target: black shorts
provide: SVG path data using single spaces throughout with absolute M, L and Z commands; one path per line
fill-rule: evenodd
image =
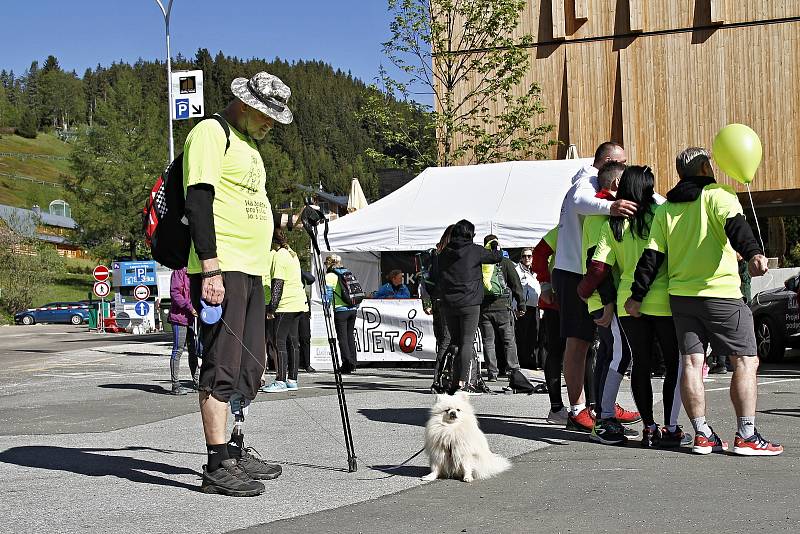
M 577 287 L 583 276 L 579 274 L 559 269 L 554 269 L 551 276 L 553 289 L 559 306 L 560 320 L 560 337 L 565 338 L 577 338 L 591 343 L 595 338 L 596 326 L 588 311 L 587 303 L 581 300 L 577 292 Z
M 681 354 L 703 354 L 709 342 L 714 353 L 725 356 L 756 356 L 756 344 L 753 319 L 751 309 L 739 298 L 727 298 L 670 296 L 670 304 Z
M 208 392 L 219 401 L 228 402 L 233 394 L 238 393 L 251 401 L 256 397 L 265 365 L 265 327 L 264 322 L 265 310 L 264 293 L 261 277 L 237 272 L 224 272 L 222 276 L 225 289 L 225 296 L 222 304 L 223 312 L 221 320 L 212 326 L 199 321 L 199 338 L 202 348 L 202 362 L 199 381 L 199 390 Z M 199 275 L 190 275 L 191 298 L 196 310 L 201 310 L 201 279 Z

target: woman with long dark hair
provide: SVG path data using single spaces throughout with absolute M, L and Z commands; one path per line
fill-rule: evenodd
M 579 287 L 580 295 L 592 290 L 615 268 L 619 270 L 620 278 L 617 294 L 617 312 L 621 326 L 629 341 L 633 359 L 631 382 L 634 399 L 640 412 L 644 426 L 642 441 L 642 447 L 679 447 L 686 437 L 677 422 L 681 404 L 679 384 L 680 364 L 679 351 L 668 297 L 668 281 L 665 268 L 659 272 L 641 306 L 641 317 L 628 316 L 623 303 L 631 296 L 631 286 L 638 261 L 649 239 L 651 224 L 660 199 L 654 192 L 654 174 L 649 166 L 630 166 L 623 172 L 615 198 L 636 202 L 637 211 L 631 217 L 613 216 L 603 226 L 591 266 Z M 664 428 L 660 428 L 654 421 L 652 388 L 650 374 L 655 340 L 660 344 L 666 369 L 663 388 Z
M 473 242 L 475 231 L 474 225 L 465 219 L 454 224 L 448 243 L 438 256 L 439 281 L 444 314 L 452 342 L 458 347 L 458 357 L 454 363 L 452 393 L 458 388 L 468 394 L 481 393 L 468 384 L 471 371 L 470 365 L 473 360 L 474 342 L 480 315 L 480 306 L 484 297 L 482 264 L 499 263 L 502 259 L 502 252 L 487 249 Z
M 452 343 L 450 333 L 447 326 L 443 311 L 441 284 L 439 277 L 439 269 L 438 264 L 440 255 L 449 242 L 454 225 L 452 224 L 446 228 L 431 255 L 427 274 L 420 285 L 429 296 L 431 303 L 428 313 L 432 314 L 434 334 L 436 341 L 436 352 L 437 356 L 433 383 L 430 390 L 435 393 L 444 393 L 447 389 L 443 383 L 443 379 L 445 367 L 445 356 Z
M 300 261 L 296 253 L 291 249 L 284 233 L 277 228 L 273 235 L 273 244 L 276 249 L 272 257 L 270 293 L 270 299 L 266 306 L 266 314 L 275 317 L 271 322 L 273 340 L 277 348 L 276 377 L 272 383 L 262 387 L 261 391 L 269 393 L 298 389 L 299 340 L 298 331 L 300 317 L 309 309 L 302 281 Z M 292 347 L 288 351 L 287 338 Z

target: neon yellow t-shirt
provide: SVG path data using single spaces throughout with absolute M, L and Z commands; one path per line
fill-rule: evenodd
M 727 298 L 742 298 L 736 254 L 729 242 L 724 227 L 727 219 L 744 212 L 732 188 L 713 183 L 704 188 L 699 198 L 692 202 L 667 202 L 657 211 L 653 223 L 647 248 L 666 254 L 666 263 L 669 282 L 668 290 L 670 295 Z
M 617 291 L 617 312 L 619 316 L 627 316 L 624 305 L 631 294 L 631 286 L 633 282 L 635 270 L 640 257 L 650 238 L 642 239 L 632 231 L 628 219 L 623 222 L 622 242 L 617 241 L 611 229 L 608 219 L 602 226 L 597 246 L 592 259 L 606 264 L 617 269 L 620 275 Z M 641 313 L 653 316 L 671 316 L 668 291 L 668 281 L 666 268 L 662 266 L 641 306 Z
M 254 142 L 231 126 L 230 147 L 225 154 L 225 132 L 216 120 L 206 120 L 197 124 L 190 132 L 185 142 L 183 163 L 184 181 L 184 192 L 190 186 L 202 183 L 214 186 L 213 212 L 216 237 L 217 255 L 221 271 L 235 271 L 258 276 L 267 275 L 269 267 L 267 256 L 272 238 L 273 226 L 272 209 L 265 190 L 266 174 L 261 156 Z M 201 273 L 200 263 L 192 244 L 188 265 L 188 273 Z
M 603 224 L 607 222 L 608 218 L 606 215 L 592 215 L 584 218 L 582 234 L 582 274 L 586 274 L 586 261 L 589 250 L 597 245 Z M 589 313 L 604 308 L 598 291 L 595 291 L 587 301 Z M 615 281 L 615 285 L 618 285 L 617 272 L 616 268 L 613 272 Z
M 546 242 L 553 252 L 548 259 L 548 269 L 551 273 L 553 269 L 555 261 L 555 254 L 558 237 L 558 225 L 550 230 L 544 235 L 542 239 Z
M 279 304 L 276 312 L 282 313 L 297 312 L 304 312 L 308 311 L 306 297 L 301 278 L 301 268 L 299 259 L 294 251 L 288 248 L 281 248 L 274 252 L 271 273 L 271 278 L 284 280 L 283 290 Z

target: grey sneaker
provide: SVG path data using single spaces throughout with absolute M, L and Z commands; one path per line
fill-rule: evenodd
M 171 395 L 181 396 L 186 395 L 193 391 L 192 389 L 188 388 L 178 385 L 173 385 L 171 392 Z
M 236 460 L 230 458 L 222 461 L 219 469 L 211 472 L 207 472 L 207 466 L 203 465 L 203 478 L 201 488 L 201 492 L 212 494 L 219 494 L 238 497 L 246 497 L 259 495 L 265 491 L 265 486 L 261 483 L 249 477 L 245 471 L 239 467 Z
M 242 469 L 253 479 L 262 480 L 271 480 L 279 477 L 282 473 L 282 467 L 277 464 L 271 464 L 253 455 L 251 451 L 261 455 L 251 447 L 246 447 L 241 450 L 241 455 L 238 459 L 238 466 Z

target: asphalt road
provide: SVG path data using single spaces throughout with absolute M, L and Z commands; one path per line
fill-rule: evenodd
M 322 373 L 300 375 L 300 392 L 259 396 L 246 423 L 248 443 L 284 467 L 284 476 L 269 484 L 267 493 L 254 499 L 232 499 L 195 492 L 204 449 L 195 396 L 168 396 L 168 337 L 102 336 L 72 326 L 38 326 L 0 328 L 0 492 L 9 498 L 0 499 L 0 532 L 228 532 L 624 532 L 672 532 L 768 530 L 778 532 L 800 532 L 798 461 L 800 446 L 800 352 L 793 351 L 785 363 L 761 368 L 758 427 L 767 437 L 784 442 L 788 450 L 778 458 L 743 458 L 718 454 L 700 458 L 686 452 L 646 451 L 635 446 L 609 447 L 590 443 L 585 435 L 544 424 L 548 396 L 493 395 L 473 400 L 483 429 L 495 451 L 513 459 L 514 469 L 496 478 L 471 484 L 454 481 L 420 482 L 419 477 L 428 472 L 423 454 L 398 467 L 421 447 L 422 431 L 432 399 L 426 390 L 432 376 L 429 370 L 367 369 L 347 379 L 348 399 L 360 466 L 358 473 L 346 473 L 332 376 Z M 710 422 L 725 439 L 731 440 L 736 426 L 728 398 L 729 375 L 717 376 L 707 383 Z M 627 380 L 619 396 L 623 405 L 632 406 Z

